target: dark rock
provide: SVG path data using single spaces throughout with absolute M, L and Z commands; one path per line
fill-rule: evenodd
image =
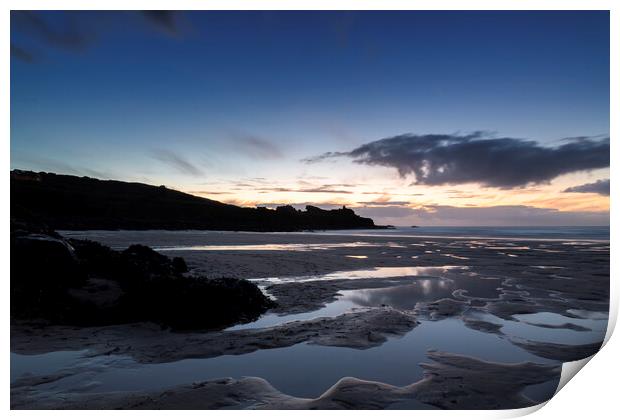
M 286 206 L 277 206 L 275 211 L 281 214 L 286 214 L 293 215 L 297 213 L 298 212 L 293 206 L 289 205 L 284 205 Z
M 122 274 L 122 272 L 119 266 L 120 262 L 120 257 L 119 253 L 114 251 L 110 248 L 97 242 L 89 240 L 68 239 L 68 241 L 72 246 L 80 264 L 87 273 L 92 276 L 110 276 L 115 278 Z
M 227 278 L 217 279 L 209 279 L 190 277 L 177 277 L 172 280 L 166 276 L 158 276 L 151 279 L 146 287 L 131 287 L 121 303 L 127 319 L 155 322 L 174 329 L 209 329 L 229 326 L 239 322 L 251 322 L 273 305 L 254 284 L 245 280 Z
M 181 257 L 176 257 L 172 258 L 172 267 L 175 272 L 180 274 L 188 272 L 188 268 L 186 263 L 184 259 Z
M 143 279 L 149 278 L 155 276 L 169 276 L 175 273 L 174 268 L 170 259 L 147 246 L 137 244 L 132 246 L 121 252 L 121 260 L 124 266 L 124 270 L 130 274 L 137 276 Z
M 121 252 L 89 240 L 65 240 L 60 237 L 37 233 L 25 233 L 20 230 L 13 233 L 11 241 L 11 313 L 16 318 L 25 319 L 40 318 L 56 323 L 87 326 L 149 321 L 175 329 L 209 329 L 225 327 L 240 322 L 250 322 L 274 305 L 253 283 L 238 279 L 211 279 L 183 276 L 188 267 L 182 257 L 171 259 L 143 245 L 133 245 Z
M 10 257 L 11 265 L 11 314 L 17 316 L 44 317 L 62 313 L 69 303 L 67 292 L 69 288 L 85 284 L 87 278 L 80 266 L 71 246 L 64 240 L 47 234 L 39 233 L 26 233 L 22 231 L 12 232 Z

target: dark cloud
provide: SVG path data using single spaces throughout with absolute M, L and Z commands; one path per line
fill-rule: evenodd
M 610 179 L 601 179 L 594 182 L 568 188 L 564 190 L 564 192 L 575 193 L 595 193 L 606 196 L 610 195 Z
M 169 150 L 161 149 L 156 149 L 152 151 L 152 157 L 157 160 L 166 164 L 174 168 L 180 172 L 188 175 L 197 176 L 202 176 L 203 174 L 202 170 L 201 170 L 185 159 L 177 154 Z
M 322 155 L 305 159 L 305 163 L 312 163 L 331 158 L 347 157 L 360 164 L 390 167 L 396 168 L 402 178 L 411 173 L 415 176 L 415 184 L 424 185 L 435 185 L 477 183 L 490 187 L 509 188 L 547 182 L 561 175 L 572 172 L 609 167 L 609 138 L 598 139 L 583 137 L 567 139 L 558 147 L 545 147 L 533 141 L 507 137 L 491 137 L 481 131 L 467 135 L 434 134 L 424 135 L 406 134 L 387 138 L 365 144 L 348 152 L 329 152 Z
M 80 23 L 77 12 L 54 12 L 63 14 L 63 24 L 53 25 L 44 18 L 39 12 L 31 11 L 12 11 L 11 16 L 11 26 L 36 38 L 46 44 L 63 49 L 77 51 L 82 50 L 88 46 L 94 41 L 95 37 L 94 33 Z
M 236 135 L 231 137 L 236 150 L 255 158 L 268 159 L 276 159 L 282 157 L 282 152 L 278 146 L 267 140 L 251 135 Z
M 175 35 L 178 34 L 177 17 L 176 18 L 177 12 L 173 11 L 155 10 L 151 10 L 147 11 L 142 11 L 140 12 L 148 22 L 158 29 L 162 31 L 171 35 Z
M 32 63 L 36 61 L 34 55 L 28 51 L 11 43 L 10 46 L 10 53 L 12 58 L 15 58 L 28 63 Z

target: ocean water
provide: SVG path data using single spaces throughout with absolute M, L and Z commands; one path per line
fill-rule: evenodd
M 611 238 L 609 226 L 553 226 L 549 227 L 537 226 L 501 226 L 493 227 L 455 226 L 453 227 L 395 227 L 394 229 L 378 230 L 314 231 L 310 233 L 319 234 L 327 234 L 371 236 L 414 237 L 447 237 L 480 238 L 521 238 L 525 239 L 594 240 L 607 241 Z

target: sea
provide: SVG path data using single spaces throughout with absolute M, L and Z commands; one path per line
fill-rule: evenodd
M 548 240 L 587 240 L 610 241 L 610 226 L 604 226 L 477 226 L 421 227 L 396 227 L 388 229 L 375 230 L 362 230 L 312 231 L 307 233 L 322 234 L 355 235 L 364 236 L 368 235 L 375 236 L 412 237 L 442 237 L 471 239 L 476 238 L 512 238 Z

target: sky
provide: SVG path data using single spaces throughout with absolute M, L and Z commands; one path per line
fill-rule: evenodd
M 607 11 L 309 12 L 157 12 L 36 12 L 12 11 L 11 16 L 11 169 L 25 169 L 163 185 L 223 202 L 247 206 L 317 205 L 328 209 L 344 205 L 385 225 L 609 225 L 609 15 Z

